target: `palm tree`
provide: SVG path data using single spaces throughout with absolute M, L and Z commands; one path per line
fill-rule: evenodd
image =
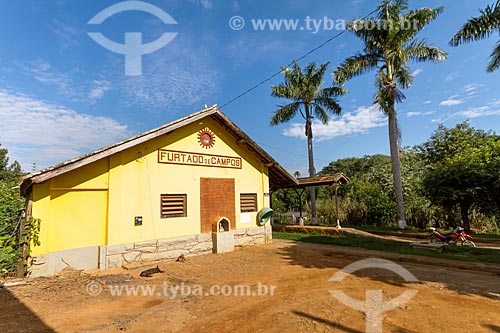
M 330 113 L 337 115 L 341 114 L 341 108 L 337 102 L 336 97 L 343 95 L 346 92 L 344 88 L 335 87 L 323 88 L 322 85 L 324 81 L 323 77 L 328 67 L 329 63 L 325 63 L 318 67 L 314 61 L 303 69 L 294 61 L 292 68 L 282 68 L 284 82 L 276 86 L 272 86 L 272 96 L 291 100 L 291 103 L 284 105 L 279 105 L 270 122 L 272 126 L 288 122 L 297 115 L 300 114 L 305 121 L 305 133 L 308 143 L 309 174 L 312 178 L 315 174 L 312 140 L 313 139 L 312 126 L 312 120 L 316 117 L 320 119 L 324 125 L 328 122 Z M 315 188 L 311 186 L 310 191 L 312 211 L 312 223 L 316 225 L 316 215 Z
M 480 10 L 481 16 L 472 18 L 466 22 L 450 41 L 450 46 L 457 46 L 461 44 L 484 39 L 489 37 L 494 31 L 500 31 L 500 0 L 497 0 L 495 5 L 488 5 L 485 10 Z M 490 61 L 487 68 L 487 72 L 492 72 L 500 67 L 500 40 L 493 50 L 490 56 Z
M 417 10 L 408 10 L 408 0 L 383 0 L 377 8 L 377 17 L 349 22 L 349 29 L 364 42 L 364 51 L 346 59 L 334 72 L 334 82 L 342 85 L 351 78 L 361 75 L 373 69 L 377 69 L 376 80 L 376 91 L 374 103 L 388 116 L 389 139 L 392 169 L 397 207 L 398 228 L 405 229 L 406 225 L 399 153 L 399 132 L 395 107 L 396 103 L 402 102 L 405 98 L 402 89 L 410 88 L 413 78 L 408 63 L 412 61 L 422 62 L 429 61 L 437 62 L 447 60 L 447 54 L 439 48 L 429 46 L 424 39 L 415 39 L 418 32 L 422 30 L 424 26 L 433 20 L 443 11 L 443 6 L 435 9 L 425 8 Z

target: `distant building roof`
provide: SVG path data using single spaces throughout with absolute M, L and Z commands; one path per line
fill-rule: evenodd
M 339 186 L 345 184 L 350 181 L 349 178 L 342 173 L 337 173 L 333 174 L 325 175 L 313 177 L 297 178 L 298 184 L 293 184 L 287 188 L 302 188 L 315 186 L 326 185 L 337 185 Z

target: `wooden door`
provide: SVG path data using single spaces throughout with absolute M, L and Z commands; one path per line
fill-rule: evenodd
M 230 220 L 230 229 L 233 230 L 236 228 L 235 219 L 235 183 L 234 179 L 218 178 L 200 178 L 200 193 L 201 233 L 207 233 L 212 231 L 212 227 L 214 223 L 218 222 L 220 218 L 225 217 Z

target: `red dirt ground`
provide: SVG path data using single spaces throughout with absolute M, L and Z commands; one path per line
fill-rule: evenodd
M 228 254 L 191 257 L 184 263 L 172 261 L 159 262 L 160 268 L 165 271 L 150 278 L 138 277 L 143 268 L 91 274 L 68 273 L 63 277 L 26 279 L 27 284 L 0 288 L 0 332 L 114 332 L 118 331 L 141 332 L 327 332 L 365 332 L 365 317 L 363 313 L 345 306 L 330 295 L 329 290 L 340 290 L 354 298 L 365 300 L 365 290 L 382 290 L 385 300 L 391 299 L 410 289 L 418 290 L 417 295 L 407 303 L 383 315 L 383 332 L 500 332 L 500 270 L 498 266 L 488 266 L 489 272 L 446 267 L 455 265 L 450 261 L 428 258 L 416 260 L 409 256 L 334 246 L 274 240 L 272 244 L 244 248 Z M 169 285 L 200 286 L 205 293 L 213 285 L 250 285 L 255 292 L 259 282 L 265 286 L 276 285 L 274 296 L 217 296 L 193 295 L 172 297 L 170 292 L 166 297 L 157 293 L 165 283 Z M 387 270 L 373 269 L 360 270 L 339 283 L 328 281 L 331 276 L 347 265 L 361 259 L 371 257 L 386 257 L 405 267 L 418 278 L 419 283 L 407 283 L 395 274 Z M 126 285 L 153 285 L 157 288 L 152 296 L 110 296 L 109 286 Z M 86 287 L 89 282 L 96 282 L 103 290 L 99 296 L 89 296 Z M 477 265 L 461 263 L 457 267 L 477 269 Z

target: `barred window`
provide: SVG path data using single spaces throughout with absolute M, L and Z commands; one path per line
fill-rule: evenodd
M 187 216 L 187 194 L 161 194 L 161 201 L 160 208 L 161 218 L 183 217 Z
M 256 212 L 257 210 L 257 194 L 255 193 L 241 193 L 240 196 L 240 202 L 241 212 Z

